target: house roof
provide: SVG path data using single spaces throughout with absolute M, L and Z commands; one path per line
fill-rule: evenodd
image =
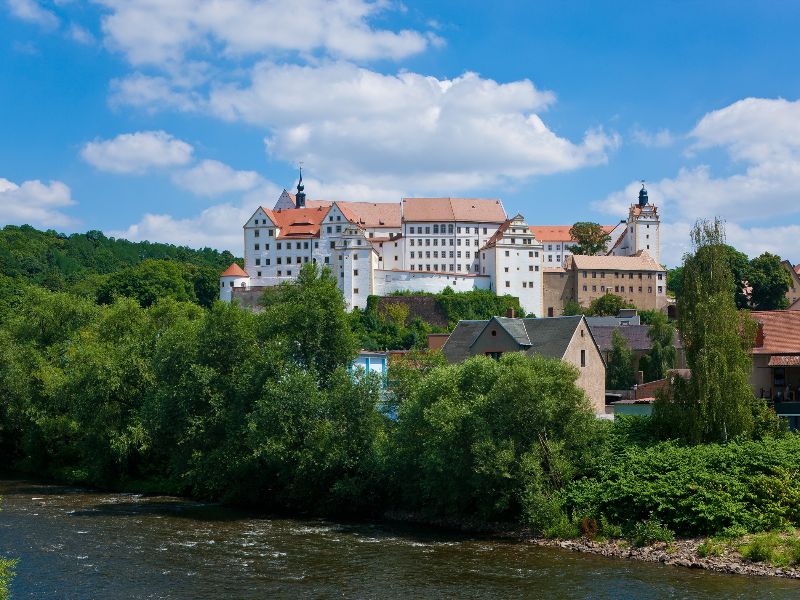
M 220 274 L 220 277 L 230 277 L 228 276 L 237 277 L 249 277 L 249 274 L 245 271 L 236 263 L 232 263 L 227 269 Z
M 408 222 L 426 222 L 449 221 L 477 223 L 503 223 L 507 218 L 501 202 L 496 199 L 439 197 L 441 198 L 402 198 L 403 219 Z
M 634 256 L 601 256 L 579 255 L 572 255 L 572 261 L 576 268 L 580 270 L 602 270 L 625 271 L 665 271 L 665 268 L 654 259 L 644 250 L 640 250 Z
M 795 266 L 795 271 L 799 276 L 800 274 L 800 264 L 799 264 Z
M 501 317 L 494 317 L 489 320 L 478 320 L 460 321 L 449 337 L 442 350 L 450 362 L 460 362 L 472 356 L 471 348 L 482 332 L 492 323 L 499 324 L 520 346 L 520 350 L 524 350 L 528 353 L 537 353 L 549 358 L 563 358 L 570 343 L 583 317 L 579 315 L 534 319 L 521 319 Z
M 279 234 L 276 239 L 318 237 L 321 225 L 330 206 L 318 206 L 314 207 L 270 210 L 262 207 L 263 210 L 279 230 Z
M 399 203 L 346 202 L 337 200 L 336 204 L 347 219 L 353 223 L 362 227 L 375 228 L 395 228 L 399 229 L 401 226 L 401 212 Z
M 543 226 L 530 226 L 529 228 L 539 242 L 572 242 L 576 241 L 570 234 L 571 225 L 560 225 L 558 226 L 547 225 Z M 611 233 L 616 227 L 616 225 L 605 225 L 601 227 L 605 233 Z
M 781 310 L 779 311 L 754 311 L 750 314 L 754 320 L 761 324 L 763 331 L 763 344 L 752 349 L 754 354 L 800 354 L 800 311 L 794 310 Z
M 777 367 L 796 366 L 800 366 L 800 355 L 776 355 L 770 357 L 768 364 L 769 367 Z
M 504 234 L 507 230 L 513 220 L 507 219 L 502 223 L 494 234 L 487 241 L 481 249 L 491 248 L 496 246 L 498 240 L 502 238 Z
M 613 347 L 612 344 L 613 333 L 616 329 L 624 337 L 630 349 L 634 351 L 649 351 L 651 348 L 651 342 L 648 336 L 649 326 L 645 325 L 629 325 L 623 326 L 611 325 L 594 325 L 587 319 L 590 328 L 601 351 L 606 352 L 611 351 Z

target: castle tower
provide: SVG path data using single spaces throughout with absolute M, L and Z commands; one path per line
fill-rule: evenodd
M 649 203 L 648 193 L 643 181 L 639 192 L 638 203 L 631 206 L 629 210 L 627 235 L 629 239 L 629 246 L 628 255 L 634 255 L 640 251 L 645 251 L 660 264 L 660 220 L 657 207 Z
M 232 300 L 234 289 L 250 289 L 250 275 L 245 271 L 236 263 L 232 263 L 225 271 L 220 274 L 220 301 L 229 302 Z
M 296 200 L 295 205 L 296 208 L 305 208 L 306 198 L 302 177 L 302 170 L 300 167 L 300 174 L 298 183 L 297 188 Z

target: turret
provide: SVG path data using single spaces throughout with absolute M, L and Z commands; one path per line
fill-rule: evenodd
M 220 300 L 226 302 L 231 302 L 234 289 L 250 289 L 250 275 L 245 271 L 236 263 L 232 263 L 225 271 L 220 274 Z
M 638 201 L 639 206 L 642 207 L 648 205 L 649 201 L 648 197 L 648 193 L 645 187 L 644 181 L 642 181 L 642 187 L 639 192 Z
M 302 178 L 302 169 L 300 169 L 300 174 L 299 181 L 297 187 L 296 201 L 295 204 L 296 208 L 305 208 L 306 197 Z

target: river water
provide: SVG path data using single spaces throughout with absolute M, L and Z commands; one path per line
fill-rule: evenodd
M 0 481 L 0 494 L 4 497 L 0 519 L 0 554 L 20 559 L 12 591 L 14 600 L 153 599 L 232 600 L 275 598 L 363 598 L 412 600 L 418 598 L 599 598 L 620 599 L 678 598 L 800 598 L 800 582 L 768 578 L 737 577 L 540 548 L 513 541 L 449 534 L 417 527 L 258 517 L 216 506 L 174 498 L 98 492 L 17 481 Z

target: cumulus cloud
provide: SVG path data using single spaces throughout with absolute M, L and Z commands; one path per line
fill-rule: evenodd
M 74 41 L 86 45 L 94 44 L 95 39 L 91 32 L 85 28 L 75 23 L 72 23 L 67 30 L 67 36 Z
M 709 149 L 722 149 L 729 157 L 736 172 L 723 176 L 715 175 L 710 166 L 703 164 L 681 168 L 677 174 L 648 184 L 650 200 L 660 207 L 662 218 L 668 223 L 662 240 L 668 260 L 677 261 L 688 248 L 680 240 L 688 240 L 689 224 L 698 219 L 720 216 L 728 220 L 728 233 L 730 242 L 753 256 L 767 250 L 798 260 L 796 238 L 799 226 L 781 224 L 800 213 L 800 101 L 748 98 L 704 115 L 689 135 L 692 142 L 690 157 Z M 613 214 L 627 214 L 627 208 L 636 197 L 640 185 L 632 181 L 624 190 L 615 192 L 596 204 L 597 208 Z
M 82 158 L 99 170 L 115 173 L 144 173 L 149 169 L 187 165 L 192 159 L 193 149 L 191 145 L 170 135 L 163 131 L 144 131 L 135 133 L 121 134 L 110 140 L 97 140 L 87 143 L 81 150 Z
M 26 224 L 47 228 L 68 226 L 74 223 L 74 219 L 64 213 L 61 209 L 76 204 L 71 197 L 70 187 L 59 181 L 53 181 L 46 183 L 36 180 L 26 181 L 18 185 L 5 178 L 0 178 L 0 222 L 8 224 Z
M 667 129 L 663 128 L 655 132 L 645 130 L 639 127 L 635 127 L 631 135 L 633 141 L 645 147 L 658 148 L 668 147 L 674 144 L 676 140 L 675 136 Z
M 261 176 L 253 171 L 238 171 L 223 163 L 215 160 L 203 160 L 197 165 L 189 169 L 176 172 L 173 176 L 173 181 L 178 185 L 193 192 L 195 195 L 211 197 L 238 191 L 240 192 L 250 190 L 264 183 Z
M 109 231 L 109 235 L 134 241 L 144 240 L 159 241 L 196 247 L 208 246 L 222 250 L 228 249 L 235 254 L 241 254 L 243 241 L 242 236 L 242 226 L 260 204 L 272 208 L 280 193 L 280 189 L 270 183 L 266 182 L 259 187 L 247 193 L 240 203 L 222 203 L 209 207 L 194 215 L 186 217 L 178 217 L 168 214 L 145 214 L 140 221 L 123 230 Z
M 188 53 L 205 53 L 237 57 L 278 52 L 293 52 L 309 54 L 319 51 L 331 56 L 360 60 L 387 58 L 398 59 L 423 51 L 431 42 L 439 43 L 439 39 L 433 34 L 409 30 L 393 31 L 371 27 L 370 21 L 393 6 L 385 0 L 228 0 L 221 2 L 209 0 L 94 0 L 109 11 L 103 18 L 102 25 L 107 46 L 123 53 L 133 65 L 159 65 L 165 62 L 181 62 Z
M 60 22 L 58 17 L 52 12 L 44 8 L 35 0 L 7 0 L 8 7 L 11 15 L 19 19 L 36 24 L 46 29 L 52 30 L 58 28 Z

